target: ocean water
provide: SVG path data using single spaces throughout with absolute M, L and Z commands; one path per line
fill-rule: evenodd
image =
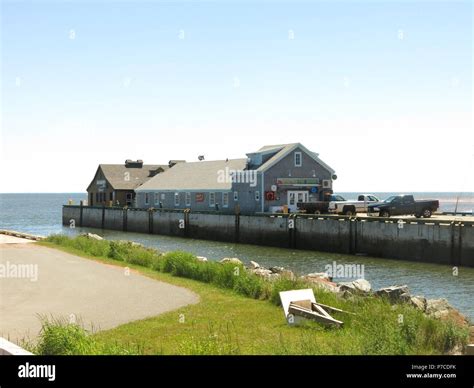
M 365 265 L 364 276 L 376 288 L 399 284 L 407 284 L 413 294 L 425 296 L 429 298 L 444 298 L 474 321 L 474 268 L 460 268 L 459 276 L 453 276 L 450 266 L 378 258 L 286 249 L 180 238 L 165 236 L 122 232 L 88 228 L 78 228 L 72 229 L 62 226 L 62 205 L 71 200 L 76 204 L 87 197 L 85 193 L 65 194 L 0 194 L 0 229 L 16 230 L 44 236 L 56 233 L 62 233 L 73 235 L 88 231 L 98 234 L 108 239 L 132 240 L 163 251 L 183 250 L 215 260 L 225 257 L 238 257 L 245 262 L 253 260 L 267 267 L 276 265 L 287 267 L 298 273 L 322 272 L 335 261 L 339 264 L 354 264 Z M 453 211 L 457 201 L 459 211 L 473 211 L 474 195 L 464 193 L 458 197 L 458 193 L 416 193 L 415 198 L 419 199 L 423 198 L 440 199 L 441 211 Z M 347 198 L 355 198 L 357 193 L 340 193 Z M 392 193 L 372 193 L 382 198 L 388 197 Z
M 21 193 L 19 194 L 0 194 L 0 229 L 12 230 L 26 232 L 33 234 L 46 236 L 50 234 L 59 233 L 63 232 L 62 221 L 62 205 L 67 204 L 70 199 L 76 204 L 79 204 L 80 200 L 87 200 L 87 194 L 77 193 L 58 193 L 48 194 L 42 193 L 38 194 L 32 193 Z

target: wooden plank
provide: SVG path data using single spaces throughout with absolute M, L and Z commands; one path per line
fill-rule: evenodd
M 312 310 L 317 312 L 329 318 L 334 319 L 327 311 L 316 303 L 313 303 L 312 306 Z
M 330 306 L 317 302 L 315 304 L 327 310 L 334 312 L 339 312 L 347 314 L 356 315 L 355 313 L 346 311 L 335 307 Z
M 300 307 L 296 305 L 290 304 L 289 309 L 289 313 L 298 316 L 311 320 L 313 320 L 324 325 L 329 326 L 343 327 L 343 322 L 334 319 L 318 313 L 314 311 L 308 310 Z
M 313 309 L 312 308 L 312 301 L 308 299 L 309 300 L 304 300 L 292 301 L 291 303 L 293 304 L 309 310 Z

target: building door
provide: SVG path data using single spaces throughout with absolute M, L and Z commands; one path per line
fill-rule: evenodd
M 126 206 L 131 207 L 132 205 L 132 193 L 127 193 L 126 196 Z
M 307 202 L 308 200 L 309 192 L 307 191 L 288 191 L 288 208 L 290 212 L 295 212 L 297 209 L 297 203 L 300 202 Z

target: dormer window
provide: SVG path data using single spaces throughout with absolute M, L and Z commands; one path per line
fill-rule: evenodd
M 302 153 L 300 152 L 295 152 L 294 155 L 294 166 L 297 167 L 301 167 L 302 165 Z

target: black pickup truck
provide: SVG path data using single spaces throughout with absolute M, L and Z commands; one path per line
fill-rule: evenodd
M 377 214 L 381 217 L 389 217 L 392 215 L 415 215 L 418 219 L 422 216 L 425 218 L 429 218 L 439 207 L 439 200 L 415 200 L 413 195 L 395 195 L 397 196 L 392 196 L 377 204 L 368 205 L 368 216 Z
M 297 203 L 298 212 L 310 214 L 324 214 L 328 213 L 329 205 L 330 201 L 346 201 L 341 195 L 332 194 L 325 197 L 325 201 L 300 202 Z

